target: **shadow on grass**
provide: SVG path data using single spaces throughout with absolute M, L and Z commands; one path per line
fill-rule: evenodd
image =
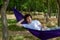
M 23 27 L 19 27 L 15 25 L 11 25 L 7 27 L 9 28 L 8 29 L 12 31 L 24 31 L 27 30 Z

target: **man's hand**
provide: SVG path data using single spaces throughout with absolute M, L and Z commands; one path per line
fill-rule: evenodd
M 15 24 L 18 26 L 22 26 L 22 24 L 21 23 L 25 20 L 23 19 L 21 20 L 17 23 Z

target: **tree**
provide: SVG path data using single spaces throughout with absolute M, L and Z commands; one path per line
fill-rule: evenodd
M 8 30 L 7 25 L 8 27 L 7 23 L 6 12 L 7 7 L 9 2 L 9 0 L 3 0 L 3 4 L 1 10 L 1 14 L 2 24 L 3 28 L 2 26 L 2 32 L 3 36 L 2 40 L 8 40 Z
M 48 0 L 48 14 L 50 18 L 51 16 L 51 3 L 50 5 L 51 0 Z
M 58 26 L 60 26 L 60 0 L 57 0 L 57 2 L 59 7 L 58 11 L 59 9 L 58 14 Z

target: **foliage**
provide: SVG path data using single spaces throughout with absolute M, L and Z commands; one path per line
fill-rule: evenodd
M 10 0 L 10 2 L 7 10 L 12 10 L 13 6 L 14 7 L 21 11 L 35 11 L 44 12 L 48 12 L 48 0 L 32 0 L 34 1 L 30 0 Z M 49 2 L 52 12 L 56 13 L 57 8 L 57 4 L 56 0 L 50 0 Z M 0 5 L 4 2 L 1 0 L 0 3 Z
M 3 4 L 3 0 L 0 0 L 0 5 Z

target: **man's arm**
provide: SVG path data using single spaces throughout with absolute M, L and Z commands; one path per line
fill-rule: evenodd
M 22 24 L 21 23 L 25 20 L 23 19 L 15 24 L 18 26 L 22 26 Z
M 37 21 L 37 24 L 41 27 L 46 30 L 48 27 L 45 26 L 40 23 L 40 21 Z
M 49 28 L 41 24 L 39 26 L 43 27 L 42 28 L 42 30 L 47 30 Z

